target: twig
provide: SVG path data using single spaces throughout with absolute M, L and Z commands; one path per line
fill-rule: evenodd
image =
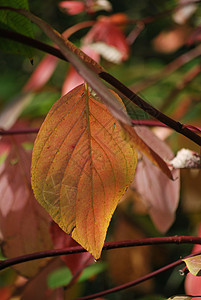
M 201 65 L 195 65 L 190 71 L 185 74 L 184 78 L 181 79 L 183 80 L 176 85 L 176 86 L 170 93 L 166 99 L 164 99 L 164 101 L 161 107 L 159 108 L 163 111 L 167 108 L 174 99 L 180 92 L 182 90 L 188 86 L 188 84 L 189 84 L 200 74 L 201 70 Z
M 12 135 L 29 134 L 34 134 L 39 132 L 40 128 L 21 128 L 23 129 L 13 130 L 8 130 L 0 129 L 0 136 Z M 141 126 L 160 127 L 168 127 L 168 126 L 156 120 L 132 119 L 132 124 L 134 125 Z M 197 126 L 196 126 L 185 124 L 182 125 L 188 128 L 192 130 L 191 131 L 198 133 L 201 133 L 201 127 Z
M 89 296 L 80 297 L 75 300 L 86 300 L 95 299 L 112 293 L 121 291 L 128 288 L 135 286 L 138 284 L 150 279 L 166 271 L 183 263 L 183 261 L 184 260 L 180 259 L 159 269 L 148 274 L 133 281 L 129 282 L 126 283 L 104 291 L 89 295 Z M 184 259 L 201 254 L 201 251 L 199 251 L 197 252 L 185 257 Z
M 201 44 L 199 45 L 193 49 L 183 54 L 170 63 L 165 67 L 159 73 L 154 75 L 139 83 L 132 85 L 130 88 L 136 92 L 136 93 L 143 90 L 147 88 L 151 85 L 155 84 L 178 69 L 185 64 L 201 55 Z
M 24 129 L 12 130 L 8 130 L 0 129 L 0 136 L 12 135 L 27 134 L 38 133 L 39 129 L 40 128 L 30 128 L 28 129 Z
M 201 238 L 192 236 L 171 236 L 169 237 L 148 238 L 142 239 L 125 241 L 109 242 L 104 243 L 103 250 L 107 250 L 123 248 L 141 246 L 151 245 L 170 244 L 201 244 Z M 71 247 L 64 249 L 55 249 L 37 252 L 29 254 L 24 255 L 17 257 L 0 261 L 0 270 L 16 265 L 21 263 L 43 258 L 52 257 L 63 255 L 68 255 L 77 253 L 88 252 L 80 246 Z
M 109 83 L 129 99 L 135 104 L 146 112 L 150 115 L 174 130 L 179 133 L 185 136 L 200 146 L 201 146 L 201 137 L 189 129 L 179 122 L 176 121 L 161 112 L 143 100 L 143 99 L 133 92 L 118 80 L 108 73 L 104 72 L 100 72 L 99 76 Z M 200 46 L 200 51 L 201 49 L 201 44 Z
M 56 48 L 44 43 L 37 40 L 24 35 L 13 31 L 7 30 L 0 28 L 0 37 L 6 38 L 29 46 L 50 54 L 59 58 L 63 60 L 67 61 L 67 60 L 60 51 L 60 50 Z
M 126 113 L 122 112 L 122 110 L 120 115 L 119 108 L 119 104 L 116 99 L 106 88 L 102 83 L 97 80 L 96 74 L 89 69 L 86 64 L 83 64 L 79 57 L 81 55 L 77 55 L 71 51 L 73 50 L 68 49 L 63 39 L 46 23 L 38 18 L 27 11 L 23 10 L 19 10 L 9 7 L 0 7 L 0 9 L 6 9 L 15 11 L 22 14 L 27 17 L 34 22 L 43 29 L 42 29 L 52 40 L 58 44 L 61 50 L 65 57 L 69 58 L 80 74 L 84 78 L 85 78 L 99 96 L 104 102 L 108 106 L 113 110 L 113 113 L 117 114 L 121 120 L 126 123 L 129 123 L 130 121 Z M 98 75 L 120 91 L 122 93 L 129 99 L 149 114 L 165 124 L 171 128 L 187 137 L 193 141 L 201 147 L 201 137 L 182 125 L 181 123 L 177 122 L 159 111 L 147 103 L 110 74 L 103 71 L 99 71 Z M 198 55 L 197 51 L 201 53 L 201 44 L 197 48 L 193 49 L 194 55 Z M 102 69 L 95 61 L 91 60 L 95 63 L 95 72 L 98 72 L 99 68 Z M 189 55 L 185 55 L 184 59 L 189 59 Z M 85 54 L 82 52 L 83 60 L 85 59 Z M 191 58 L 192 60 L 192 53 Z

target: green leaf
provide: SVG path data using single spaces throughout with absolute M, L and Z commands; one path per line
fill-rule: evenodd
M 72 274 L 69 268 L 65 267 L 61 267 L 63 268 L 58 269 L 50 274 L 47 279 L 48 285 L 50 288 L 54 289 L 68 284 L 72 278 Z
M 33 33 L 31 21 L 25 17 L 15 12 L 1 9 L 0 12 L 0 28 L 9 30 L 14 31 L 20 33 L 29 37 L 33 37 Z M 0 49 L 8 53 L 15 53 L 27 56 L 27 57 L 32 58 L 33 56 L 33 49 L 30 47 L 17 42 L 15 42 L 5 38 L 0 38 Z M 29 10 L 28 1 L 26 0 L 14 0 L 10 1 L 4 0 L 0 0 L 0 6 L 9 6 L 15 8 L 22 8 L 28 10 Z
M 106 264 L 104 263 L 95 263 L 97 264 L 93 264 L 85 268 L 78 280 L 78 282 L 82 282 L 87 280 L 92 277 L 102 272 L 106 269 Z
M 63 286 L 67 285 L 71 280 L 72 278 L 72 274 L 69 268 L 65 267 L 61 267 L 63 268 L 58 269 L 50 274 L 48 277 L 48 286 L 53 289 Z M 83 282 L 96 275 L 104 271 L 106 267 L 106 264 L 102 263 L 98 263 L 89 266 L 84 269 L 81 275 L 78 280 L 78 282 Z
M 196 276 L 201 276 L 201 255 L 197 255 L 183 260 L 186 264 L 187 267 L 191 274 L 195 275 Z

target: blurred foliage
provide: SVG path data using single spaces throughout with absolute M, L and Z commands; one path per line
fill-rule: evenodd
M 174 21 L 170 12 L 147 25 L 131 46 L 131 54 L 129 60 L 119 65 L 113 65 L 103 60 L 102 64 L 110 73 L 129 86 L 134 86 L 155 75 L 161 73 L 164 67 L 183 54 L 193 49 L 195 45 L 188 45 L 184 42 L 182 46 L 169 53 L 160 52 L 154 45 L 154 40 L 162 31 L 169 31 L 173 28 L 178 26 Z M 179 91 L 174 98 L 168 99 L 171 92 L 190 70 L 201 63 L 200 57 L 192 60 L 167 76 L 162 77 L 155 83 L 140 91 L 140 95 L 148 102 L 160 109 L 166 101 L 167 103 L 164 112 L 173 117 L 179 115 L 178 121 L 194 125 L 201 126 L 201 84 L 201 73 Z M 194 174 L 190 170 L 182 172 L 182 186 L 180 203 L 177 210 L 175 222 L 166 235 L 196 235 L 196 229 L 201 219 L 200 174 Z M 0 108 L 2 108 L 20 92 L 31 74 L 44 54 L 38 50 L 34 50 L 33 67 L 28 58 L 14 54 L 9 54 L 0 50 Z M 164 273 L 153 280 L 149 287 L 135 288 L 106 296 L 105 299 L 118 300 L 124 299 L 159 300 L 172 295 L 184 293 L 183 283 L 184 277 L 180 276 L 178 268 Z M 145 209 L 138 210 L 137 201 L 134 205 L 130 199 L 126 199 L 126 204 L 119 206 L 110 226 L 107 239 L 111 240 L 116 234 L 115 229 L 119 221 L 119 214 L 125 222 L 125 236 L 139 237 L 161 236 L 154 227 Z M 30 120 L 38 118 L 39 124 L 49 110 L 51 106 L 61 95 L 61 89 L 69 64 L 61 61 L 53 75 L 47 84 L 35 94 L 32 101 L 22 113 L 22 117 Z M 61 12 L 58 7 L 59 1 L 50 0 L 46 1 L 29 0 L 30 11 L 37 15 L 49 23 L 60 32 L 73 25 L 86 20 L 95 20 L 101 12 L 90 15 L 82 14 L 69 16 Z M 113 7 L 113 13 L 124 12 L 131 19 L 143 19 L 149 16 L 154 16 L 172 8 L 177 5 L 177 1 L 145 0 L 138 1 L 126 0 L 111 0 Z M 117 273 L 122 271 L 117 269 L 114 277 L 111 271 L 113 267 L 119 264 L 119 259 L 123 265 L 127 252 L 126 248 L 115 261 L 110 260 L 110 268 L 103 273 L 97 274 L 85 283 L 85 295 L 110 288 L 120 282 L 124 274 Z M 169 245 L 150 249 L 149 268 L 154 269 L 178 259 L 190 253 L 192 246 L 187 245 L 183 246 Z M 183 147 L 198 150 L 193 143 L 174 132 L 167 140 L 174 152 Z M 191 32 L 201 23 L 200 13 L 201 7 L 199 2 L 197 11 L 186 23 Z M 13 271 L 9 270 L 0 274 L 0 285 L 4 286 L 11 283 L 17 275 Z M 78 45 L 81 39 L 88 30 L 84 29 L 72 35 L 71 41 Z M 42 32 L 33 25 L 34 37 L 45 42 L 49 42 Z M 131 115 L 135 118 L 140 119 L 149 118 L 143 111 L 132 110 Z M 130 24 L 125 30 L 127 35 L 133 29 L 134 25 Z M 133 260 L 140 259 L 133 249 L 131 256 Z M 197 178 L 198 184 L 193 186 L 193 193 L 189 186 Z M 129 271 L 133 277 L 139 274 L 138 269 L 134 275 L 132 267 Z M 103 252 L 103 260 L 108 260 L 107 255 Z M 152 289 L 152 296 L 146 296 Z M 109 15 L 108 11 L 101 14 Z M 179 114 L 178 109 L 184 110 Z M 192 209 L 196 202 L 196 209 Z

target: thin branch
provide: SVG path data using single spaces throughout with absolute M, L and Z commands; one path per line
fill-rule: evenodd
M 180 259 L 159 269 L 148 274 L 133 281 L 129 282 L 126 283 L 104 291 L 89 295 L 89 296 L 80 297 L 75 300 L 86 300 L 95 299 L 112 293 L 121 291 L 126 289 L 137 285 L 158 275 L 162 273 L 183 263 L 183 259 Z M 201 254 L 201 251 L 199 251 L 197 252 L 185 257 L 184 259 Z
M 27 129 L 23 129 L 13 130 L 8 130 L 0 129 L 0 136 L 13 135 L 25 134 L 29 134 L 38 133 L 39 129 L 40 128 L 31 128 Z
M 195 66 L 186 73 L 182 79 L 170 93 L 167 97 L 168 98 L 164 99 L 162 106 L 161 105 L 160 110 L 164 111 L 171 103 L 180 92 L 185 88 L 200 74 L 201 70 L 201 64 Z
M 26 45 L 37 49 L 52 55 L 57 57 L 63 60 L 67 61 L 67 60 L 63 55 L 60 50 L 56 48 L 44 43 L 37 40 L 24 35 L 19 33 L 8 30 L 7 30 L 0 28 L 0 37 L 6 38 L 14 41 L 19 42 Z
M 0 136 L 12 135 L 29 134 L 34 134 L 39 132 L 40 128 L 38 127 L 36 128 L 25 128 L 14 130 L 8 130 L 0 129 Z M 132 120 L 132 124 L 134 125 L 141 126 L 160 127 L 169 127 L 159 121 L 155 120 L 134 119 L 133 119 Z M 201 127 L 197 126 L 196 126 L 185 124 L 182 125 L 192 130 L 193 132 L 201 134 Z
M 145 89 L 154 84 L 155 84 L 160 81 L 165 77 L 169 75 L 174 72 L 185 64 L 198 57 L 201 55 L 201 44 L 198 45 L 198 46 L 183 54 L 171 62 L 159 72 L 156 74 L 146 79 L 139 83 L 135 84 L 131 86 L 131 89 L 135 91 L 136 93 Z
M 104 243 L 103 250 L 107 250 L 123 248 L 141 246 L 151 245 L 172 244 L 201 244 L 201 238 L 192 236 L 172 236 L 168 237 L 148 238 L 143 239 L 123 241 L 112 242 L 108 242 Z M 0 270 L 25 262 L 32 261 L 38 259 L 63 255 L 68 255 L 77 253 L 88 252 L 80 246 L 71 247 L 64 249 L 54 249 L 43 251 L 33 253 L 13 258 L 0 261 Z
M 82 63 L 78 56 L 68 49 L 62 38 L 58 35 L 55 32 L 48 24 L 38 18 L 27 11 L 23 10 L 19 10 L 9 7 L 0 7 L 0 9 L 7 9 L 15 11 L 20 13 L 24 15 L 33 21 L 42 28 L 45 33 L 55 42 L 57 42 L 61 50 L 67 58 L 71 57 L 70 61 L 71 60 L 76 68 L 79 72 L 81 76 L 83 76 L 97 93 L 104 102 L 120 117 L 122 118 L 123 122 L 130 122 L 126 114 L 122 112 L 119 116 L 119 107 L 117 108 L 116 98 L 111 94 L 111 95 L 103 84 L 96 79 L 98 79 L 86 65 Z M 176 131 L 187 137 L 193 141 L 201 147 L 201 137 L 196 134 L 192 131 L 186 127 L 184 127 L 181 123 L 177 122 L 159 111 L 147 103 L 110 74 L 104 71 L 100 71 L 99 76 L 116 88 L 128 98 L 137 105 L 152 116 Z M 196 56 L 199 51 L 201 55 L 201 44 L 198 47 L 192 50 L 192 51 L 196 49 Z M 98 65 L 94 62 L 96 65 L 96 73 L 98 70 Z M 84 59 L 85 55 L 86 54 L 82 53 Z
M 164 114 L 146 102 L 139 96 L 132 91 L 122 83 L 110 74 L 106 72 L 103 72 L 99 73 L 100 78 L 104 79 L 105 81 L 109 83 L 129 99 L 135 104 L 142 109 L 147 113 L 161 122 L 165 124 L 169 127 L 173 129 L 177 132 L 185 136 L 196 143 L 197 145 L 201 146 L 201 137 L 189 129 L 179 122 L 178 122 Z M 200 46 L 200 51 L 201 49 L 201 44 Z

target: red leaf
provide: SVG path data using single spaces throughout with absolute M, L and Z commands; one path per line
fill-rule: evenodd
M 59 7 L 63 9 L 62 10 L 68 14 L 73 15 L 78 14 L 84 11 L 85 10 L 85 6 L 84 2 L 80 1 L 62 1 L 59 3 Z
M 0 192 L 1 196 L 0 203 L 0 223 L 1 235 L 4 242 L 3 245 L 3 250 L 6 257 L 10 258 L 20 255 L 27 254 L 31 252 L 43 250 L 51 247 L 51 241 L 49 233 L 49 217 L 37 202 L 34 197 L 31 189 L 30 178 L 30 173 L 31 151 L 25 151 L 22 146 L 15 144 L 12 147 L 5 162 L 0 167 Z M 25 276 L 32 276 L 36 274 L 41 266 L 44 265 L 44 261 L 36 261 L 19 265 L 15 267 L 18 270 Z
M 128 58 L 129 52 L 129 47 L 125 37 L 123 33 L 112 21 L 109 17 L 103 17 L 99 19 L 99 20 L 92 28 L 88 33 L 84 39 L 85 44 L 91 44 L 95 42 L 103 42 L 110 46 L 112 46 L 116 48 L 121 54 L 122 55 L 121 60 L 125 60 Z
M 53 300 L 62 300 L 64 299 L 63 290 L 61 289 L 55 289 L 53 290 L 48 287 L 47 282 L 47 278 L 50 273 L 63 266 L 62 262 L 59 258 L 55 258 L 33 278 L 34 279 L 29 280 L 27 284 L 23 290 L 21 298 L 23 300 L 46 300 L 44 299 Z
M 195 295 L 201 295 L 201 277 L 195 276 L 190 273 L 188 273 L 185 280 L 185 290 L 186 294 Z M 201 251 L 201 245 L 197 244 L 193 247 L 192 253 L 194 253 L 200 251 Z M 201 223 L 199 227 L 198 237 L 201 237 Z M 194 297 L 193 299 L 195 299 Z
M 61 256 L 62 259 L 71 271 L 73 275 L 74 275 L 82 269 L 94 261 L 91 254 L 87 252 L 84 253 L 81 253 L 69 255 L 65 255 Z M 50 230 L 55 250 L 56 249 L 66 248 L 76 246 L 79 244 L 73 240 L 70 235 L 66 234 L 56 223 L 52 223 Z
M 51 55 L 46 55 L 43 59 L 38 65 L 26 84 L 23 89 L 25 93 L 26 92 L 39 90 L 42 86 L 46 84 L 46 83 L 49 79 L 54 71 L 55 70 L 58 59 L 58 58 Z
M 137 191 L 141 196 L 143 201 L 147 207 L 150 215 L 157 229 L 163 232 L 167 231 L 173 222 L 175 217 L 175 211 L 177 207 L 179 199 L 180 182 L 179 177 L 179 172 L 178 170 L 174 172 L 175 178 L 178 178 L 174 181 L 170 180 L 161 170 L 151 163 L 151 162 L 143 153 L 142 158 L 138 163 L 134 183 L 133 181 L 132 185 Z M 156 137 L 149 129 L 145 128 L 137 127 L 137 132 L 145 141 L 148 144 L 154 149 L 156 153 L 160 154 L 164 159 L 168 160 L 172 158 L 173 154 L 168 146 L 163 142 Z

